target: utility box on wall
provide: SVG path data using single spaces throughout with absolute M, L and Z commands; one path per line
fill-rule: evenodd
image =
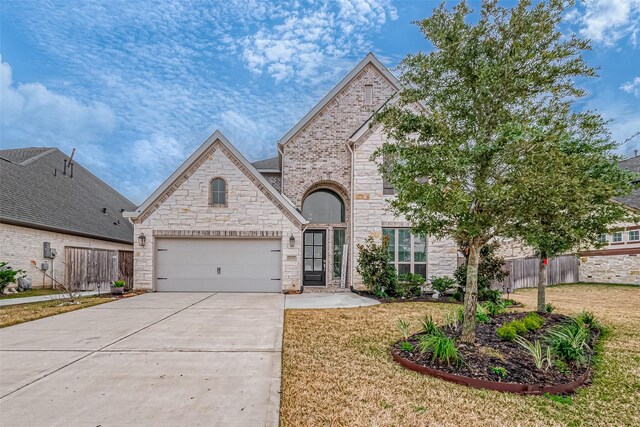
M 51 259 L 55 258 L 57 254 L 57 250 L 51 248 L 50 242 L 44 242 L 43 245 L 43 257 L 47 259 Z

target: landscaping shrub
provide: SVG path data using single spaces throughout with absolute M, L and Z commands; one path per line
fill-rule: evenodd
M 124 287 L 126 283 L 124 280 L 116 280 L 112 282 L 111 286 L 115 288 Z
M 412 352 L 414 350 L 414 346 L 409 342 L 407 341 L 403 341 L 402 343 L 401 341 L 400 347 L 402 351 Z
M 587 311 L 583 311 L 574 317 L 575 321 L 580 324 L 586 325 L 590 329 L 596 330 L 600 330 L 601 326 L 599 322 L 595 317 L 593 313 Z
M 573 319 L 570 323 L 556 327 L 549 332 L 547 338 L 548 344 L 559 358 L 566 362 L 574 362 L 577 364 L 584 364 L 587 360 L 587 355 L 589 334 L 589 330 Z
M 0 262 L 0 294 L 2 294 L 7 285 L 15 283 L 18 278 L 23 276 L 25 272 L 19 269 L 17 270 L 12 269 L 6 266 L 9 264 L 6 262 Z
M 494 317 L 503 313 L 506 311 L 506 305 L 503 300 L 499 300 L 498 302 L 491 301 L 487 301 L 482 304 L 486 312 L 492 317 Z
M 507 376 L 507 372 L 505 368 L 503 367 L 490 367 L 490 371 L 492 372 L 502 379 L 505 379 Z
M 505 324 L 496 330 L 496 333 L 499 338 L 505 341 L 507 341 L 512 342 L 515 338 L 517 336 L 517 332 L 515 328 L 510 324 Z
M 516 331 L 518 335 L 522 335 L 527 333 L 528 331 L 523 321 L 521 320 L 515 320 L 511 322 L 510 323 L 510 324 Z
M 486 323 L 490 322 L 491 318 L 486 310 L 481 304 L 477 304 L 476 309 L 476 322 L 479 323 Z
M 397 297 L 418 297 L 422 295 L 422 287 L 425 282 L 425 278 L 418 274 L 406 273 L 398 276 L 397 289 Z
M 523 320 L 523 322 L 527 330 L 532 331 L 539 329 L 543 324 L 544 323 L 544 319 L 540 316 L 537 314 L 532 312 L 527 315 Z
M 390 296 L 396 296 L 397 278 L 394 266 L 389 263 L 390 260 L 388 250 L 389 240 L 388 236 L 383 236 L 380 244 L 376 244 L 372 237 L 368 237 L 363 244 L 358 244 L 358 249 L 359 253 L 358 258 L 357 272 L 361 275 L 364 283 L 370 291 L 379 297 Z
M 451 363 L 456 364 L 460 362 L 460 357 L 454 340 L 443 335 L 429 335 L 421 337 L 421 338 L 418 344 L 419 349 L 422 353 L 431 352 L 433 362 L 437 361 L 443 364 L 451 365 Z
M 441 294 L 454 287 L 456 282 L 453 278 L 446 276 L 441 277 L 433 276 L 431 279 L 431 285 L 433 289 L 437 291 Z
M 420 320 L 420 322 L 422 326 L 424 334 L 429 335 L 434 335 L 436 334 L 441 335 L 442 333 L 440 329 L 438 327 L 434 322 L 431 316 L 429 315 Z
M 478 299 L 483 302 L 488 300 L 496 302 L 501 298 L 501 292 L 496 290 L 491 290 L 491 282 L 501 282 L 508 276 L 509 272 L 503 269 L 505 262 L 504 258 L 497 256 L 496 253 L 500 245 L 498 242 L 492 242 L 482 247 L 480 251 L 480 260 L 478 268 Z M 454 276 L 459 287 L 466 287 L 467 271 L 466 261 L 455 270 Z M 467 252 L 467 246 L 461 246 L 460 250 L 463 254 Z
M 555 309 L 555 307 L 550 303 L 546 303 L 545 306 L 545 312 L 548 313 L 552 313 Z

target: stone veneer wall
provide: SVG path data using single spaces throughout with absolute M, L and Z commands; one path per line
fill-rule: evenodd
M 363 243 L 366 238 L 371 236 L 377 239 L 381 238 L 382 227 L 407 227 L 411 225 L 403 218 L 398 218 L 388 211 L 388 200 L 394 196 L 383 195 L 383 180 L 377 169 L 376 163 L 370 160 L 373 153 L 386 139 L 381 127 L 377 127 L 364 136 L 364 141 L 356 145 L 354 167 L 354 245 L 354 261 L 358 258 L 357 244 Z M 457 266 L 457 248 L 454 242 L 449 239 L 437 240 L 430 237 L 428 241 L 427 256 L 427 276 L 451 276 Z M 353 268 L 355 289 L 364 287 L 361 277 Z
M 304 127 L 288 141 L 284 142 L 283 181 L 283 193 L 293 201 L 297 208 L 301 208 L 303 197 L 311 186 L 320 181 L 331 181 L 336 182 L 349 192 L 351 188 L 351 155 L 346 145 L 347 139 L 370 118 L 373 113 L 398 90 L 370 63 L 355 77 Z M 373 104 L 366 105 L 364 97 L 365 85 L 373 85 Z
M 628 254 L 624 255 L 583 256 L 580 259 L 580 265 L 579 270 L 581 282 L 589 282 L 619 284 L 629 284 L 640 285 L 640 255 L 636 254 Z
M 300 288 L 302 235 L 300 230 L 246 175 L 247 171 L 230 159 L 220 143 L 215 143 L 212 149 L 203 154 L 200 166 L 149 215 L 142 222 L 134 220 L 135 237 L 144 232 L 147 238 L 146 245 L 141 247 L 135 242 L 134 259 L 134 288 L 151 290 L 153 288 L 155 236 L 153 231 L 182 230 L 196 231 L 219 230 L 240 234 L 244 232 L 263 232 L 276 231 L 282 233 L 282 282 L 283 290 L 295 290 Z M 213 207 L 208 204 L 209 183 L 213 177 L 221 177 L 227 181 L 227 207 Z M 297 242 L 294 248 L 289 248 L 289 238 L 292 233 Z
M 63 263 L 65 259 L 65 247 L 78 247 L 114 250 L 133 250 L 133 245 L 108 241 L 25 227 L 6 224 L 0 224 L 0 261 L 8 262 L 12 268 L 24 270 L 32 281 L 32 287 L 42 287 L 43 274 L 32 265 L 31 260 L 35 260 L 38 266 L 46 260 L 51 268 L 52 264 L 51 260 L 43 258 L 43 242 L 50 242 L 52 248 L 57 250 L 57 255 L 53 262 L 54 276 L 57 281 L 64 283 L 65 267 Z M 45 278 L 45 286 L 52 286 L 51 279 Z M 51 275 L 51 270 L 47 271 Z

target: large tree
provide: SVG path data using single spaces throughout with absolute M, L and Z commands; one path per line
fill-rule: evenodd
M 443 4 L 434 10 L 432 16 L 417 23 L 434 48 L 428 53 L 419 53 L 407 56 L 400 65 L 404 87 L 399 96 L 377 115 L 376 121 L 382 124 L 389 139 L 374 155 L 382 172 L 396 189 L 396 197 L 391 203 L 392 210 L 408 219 L 417 233 L 452 238 L 468 248 L 467 284 L 464 303 L 465 312 L 461 341 L 469 343 L 475 342 L 475 314 L 477 302 L 477 279 L 480 248 L 493 238 L 513 235 L 522 213 L 518 197 L 523 192 L 538 191 L 556 184 L 554 180 L 574 180 L 571 176 L 548 175 L 531 167 L 533 156 L 545 156 L 543 141 L 557 141 L 556 134 L 574 135 L 576 129 L 591 129 L 592 134 L 606 134 L 601 121 L 593 113 L 571 114 L 572 102 L 586 94 L 573 83 L 575 78 L 596 76 L 595 70 L 584 62 L 581 51 L 590 48 L 587 41 L 561 35 L 557 28 L 568 2 L 555 0 L 534 5 L 525 0 L 510 9 L 499 6 L 495 0 L 483 1 L 478 19 L 473 24 L 470 7 L 464 1 L 450 10 Z M 603 164 L 615 165 L 609 141 L 593 147 L 592 157 L 600 159 Z M 602 198 L 591 203 L 608 206 L 610 197 L 622 194 L 618 186 L 603 187 Z M 525 177 L 540 183 L 533 190 Z M 574 158 L 583 159 L 577 152 Z
M 516 194 L 513 203 L 518 206 L 518 215 L 512 234 L 532 248 L 540 259 L 538 282 L 537 310 L 542 313 L 545 309 L 545 288 L 547 284 L 547 260 L 565 253 L 589 247 L 600 247 L 606 244 L 598 240 L 614 223 L 633 215 L 621 203 L 601 203 L 611 196 L 611 189 L 624 190 L 632 181 L 630 172 L 620 169 L 614 158 L 605 157 L 601 153 L 613 147 L 601 118 L 585 113 L 582 120 L 569 120 L 580 123 L 580 127 L 551 135 L 541 132 L 528 137 L 542 139 L 536 144 L 541 151 L 532 154 L 522 166 L 520 175 L 528 190 Z M 544 179 L 538 178 L 544 173 Z

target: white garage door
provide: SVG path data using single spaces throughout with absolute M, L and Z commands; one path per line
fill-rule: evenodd
M 281 292 L 281 240 L 246 239 L 157 239 L 156 272 L 156 290 L 161 291 L 207 291 L 230 292 Z

